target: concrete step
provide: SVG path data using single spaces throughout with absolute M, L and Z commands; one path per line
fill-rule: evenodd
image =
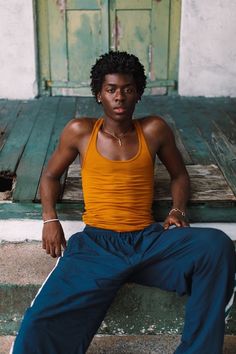
M 177 346 L 180 340 L 180 336 L 174 335 L 168 335 L 162 334 L 160 335 L 151 335 L 129 336 L 99 335 L 101 336 L 95 336 L 95 337 L 87 353 L 88 354 L 172 354 Z M 222 354 L 236 354 L 236 336 L 225 336 L 224 350 Z M 12 343 L 15 337 L 11 336 L 0 336 L 0 354 L 8 354 Z M 214 354 L 213 352 L 208 354 Z
M 99 334 L 120 335 L 154 335 L 162 333 L 165 334 L 181 334 L 184 321 L 184 306 L 187 298 L 180 298 L 176 294 L 165 292 L 155 288 L 145 287 L 132 284 L 128 284 L 121 288 L 98 332 Z M 0 335 L 16 335 L 22 316 L 26 309 L 30 304 L 42 283 L 54 266 L 56 261 L 49 256 L 42 250 L 40 242 L 33 241 L 29 242 L 11 243 L 1 242 L 0 244 Z M 226 328 L 226 334 L 236 334 L 236 310 L 235 305 L 230 317 L 232 317 Z

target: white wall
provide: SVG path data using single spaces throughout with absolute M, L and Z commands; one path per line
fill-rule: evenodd
M 33 0 L 0 0 L 0 83 L 0 98 L 19 99 L 26 99 L 35 97 L 37 94 L 36 68 L 35 44 L 33 10 Z
M 179 85 L 179 93 L 184 96 L 207 96 L 211 97 L 218 96 L 229 96 L 236 97 L 236 0 L 182 0 L 182 16 L 181 35 L 180 58 Z

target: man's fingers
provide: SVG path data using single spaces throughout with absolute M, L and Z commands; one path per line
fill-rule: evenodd
M 55 251 L 56 257 L 60 257 L 61 255 L 61 244 L 58 245 L 58 243 L 55 248 Z
M 42 248 L 45 249 L 46 249 L 46 242 L 43 237 L 42 244 Z
M 170 223 L 167 221 L 165 221 L 163 225 L 164 229 L 168 229 L 170 227 Z
M 66 248 L 67 244 L 65 237 L 64 237 L 62 241 L 62 245 L 64 249 Z
M 55 245 L 53 244 L 51 244 L 50 247 L 50 254 L 54 259 L 56 256 L 55 249 Z

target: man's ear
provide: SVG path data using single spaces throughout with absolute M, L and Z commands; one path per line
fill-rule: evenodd
M 101 96 L 100 91 L 97 95 L 97 102 L 100 103 L 101 103 Z

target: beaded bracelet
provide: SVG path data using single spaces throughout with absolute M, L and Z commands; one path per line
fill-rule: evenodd
M 57 218 L 53 218 L 55 219 L 50 219 L 43 221 L 43 225 L 44 224 L 52 222 L 59 222 L 59 219 Z
M 183 211 L 177 208 L 172 208 L 169 213 L 170 216 L 171 214 L 171 213 L 175 211 L 178 212 L 184 217 L 186 216 L 186 213 Z

